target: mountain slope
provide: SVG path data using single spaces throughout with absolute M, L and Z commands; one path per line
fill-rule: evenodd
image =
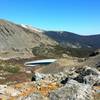
M 41 32 L 38 32 L 31 29 L 25 28 L 20 25 L 15 24 L 11 22 L 4 20 L 0 20 L 0 52 L 3 52 L 3 54 L 11 52 L 11 51 L 21 54 L 25 52 L 27 52 L 31 53 L 31 49 L 36 46 L 41 44 L 50 45 L 55 45 L 56 43 L 55 41 L 50 38 L 46 35 Z M 2 56 L 1 54 L 0 56 Z
M 63 32 L 55 31 L 45 31 L 45 34 L 52 38 L 58 42 L 65 47 L 82 48 L 80 47 L 85 48 L 96 48 L 94 49 L 100 48 L 100 43 L 99 45 L 100 41 L 100 35 L 96 35 L 84 36 L 78 35 L 71 32 L 61 31 Z
M 26 25 L 20 24 L 22 25 L 17 24 L 4 20 L 0 20 L 0 58 L 18 57 L 22 57 L 24 58 L 28 57 L 32 57 L 34 53 L 35 57 L 36 56 L 57 57 L 61 57 L 61 55 L 65 54 L 69 54 L 69 55 L 81 57 L 88 56 L 89 52 L 94 51 L 92 50 L 100 48 L 100 35 L 83 36 L 69 32 L 63 31 L 47 31 L 32 27 L 33 26 Z

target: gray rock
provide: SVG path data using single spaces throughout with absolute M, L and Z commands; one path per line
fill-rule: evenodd
M 0 94 L 5 94 L 5 91 L 7 87 L 7 85 L 0 85 Z
M 92 67 L 86 66 L 84 67 L 82 69 L 82 67 L 78 69 L 76 69 L 76 72 L 84 76 L 92 74 L 93 75 L 99 75 L 100 73 L 97 69 Z
M 97 83 L 99 82 L 100 78 L 97 76 L 93 75 L 89 75 L 84 77 L 85 83 L 86 84 L 90 84 L 92 86 Z
M 40 73 L 36 72 L 37 73 L 34 73 L 32 77 L 32 81 L 38 81 L 44 78 L 45 78 L 45 74 Z
M 30 95 L 23 98 L 20 100 L 47 100 L 45 97 L 38 93 L 32 93 L 34 94 L 30 94 Z
M 76 71 L 79 75 L 73 79 L 81 83 L 83 83 L 93 85 L 98 81 L 100 80 L 100 73 L 96 68 L 87 67 L 83 68 L 76 70 Z
M 78 82 L 74 80 L 72 80 L 68 81 L 68 82 L 64 87 L 60 88 L 59 89 L 52 92 L 51 92 L 49 96 L 50 100 L 93 100 L 92 94 L 92 90 L 90 85 L 82 84 L 83 83 L 78 83 Z

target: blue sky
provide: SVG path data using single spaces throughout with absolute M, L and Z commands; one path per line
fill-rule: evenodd
M 33 26 L 36 27 L 43 29 L 52 30 L 58 30 L 63 31 L 61 30 L 69 31 L 84 35 L 91 34 L 100 34 L 100 0 L 0 0 L 0 18 L 12 21 L 16 23 L 24 24 L 28 24 Z

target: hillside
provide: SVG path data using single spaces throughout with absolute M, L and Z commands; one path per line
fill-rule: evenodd
M 100 35 L 82 36 L 70 32 L 62 31 L 63 32 L 57 31 L 48 31 L 39 29 L 28 25 L 20 24 L 16 24 L 12 22 L 6 20 L 2 20 L 1 18 L 0 23 L 0 59 L 18 58 L 28 58 L 36 56 L 51 57 L 63 57 L 61 56 L 65 54 L 72 56 L 83 57 L 87 57 L 90 53 L 96 49 L 100 48 Z
M 36 31 L 35 27 L 34 29 L 31 29 L 29 26 L 28 28 L 24 27 L 21 25 L 16 24 L 5 20 L 0 20 L 0 56 L 1 58 L 12 57 L 25 57 L 23 58 L 31 57 L 33 56 L 31 51 L 32 48 L 41 44 L 50 45 L 55 45 L 56 43 L 55 41 L 50 38 L 46 35 L 44 34 L 40 31 Z
M 96 49 L 100 48 L 100 35 L 97 35 L 83 36 L 69 32 L 63 31 L 62 32 L 58 31 L 49 31 L 43 30 L 36 28 L 33 27 L 28 25 L 20 24 L 16 24 L 6 20 L 2 20 L 1 18 L 0 23 L 0 57 L 1 59 L 16 58 L 16 57 L 21 58 L 29 58 L 35 56 L 52 57 L 62 57 L 63 54 L 66 54 L 72 56 L 83 57 L 87 57 L 90 53 Z
M 71 32 L 63 31 L 59 32 L 61 31 L 45 31 L 45 34 L 52 38 L 58 42 L 64 47 L 79 48 L 91 48 L 95 49 L 100 48 L 100 43 L 99 45 L 100 41 L 100 35 L 96 35 L 82 36 Z

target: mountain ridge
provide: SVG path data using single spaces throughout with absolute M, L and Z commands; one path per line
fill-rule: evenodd
M 58 42 L 65 47 L 66 47 L 66 44 L 69 43 L 73 45 L 77 45 L 76 44 L 80 45 L 80 47 L 88 48 L 89 47 L 97 49 L 100 48 L 100 43 L 99 45 L 100 41 L 100 35 L 99 34 L 97 35 L 90 35 L 86 36 L 75 34 L 71 32 L 63 31 L 64 32 L 52 31 L 47 31 L 44 33 Z
M 31 55 L 31 57 L 33 56 L 31 51 L 32 51 L 31 49 L 36 46 L 41 44 L 50 45 L 55 45 L 56 43 L 55 41 L 50 38 L 46 35 L 42 33 L 34 31 L 34 30 L 27 29 L 23 27 L 18 24 L 15 24 L 11 22 L 4 20 L 0 20 L 0 53 L 1 51 L 0 55 L 1 57 L 5 56 L 6 57 L 8 55 L 12 55 L 12 57 L 16 55 L 17 58 L 17 53 L 19 58 L 19 54 L 21 56 L 27 55 L 25 54 L 28 54 L 27 57 Z
M 42 30 L 38 28 L 37 28 L 27 25 L 16 24 L 12 22 L 5 20 L 1 19 L 0 22 L 0 58 L 9 56 L 16 57 L 20 57 L 24 56 L 30 57 L 34 56 L 34 53 L 31 51 L 36 47 L 37 52 L 36 54 L 40 52 L 41 53 L 46 54 L 50 53 L 51 54 L 49 55 L 54 54 L 50 52 L 57 52 L 59 54 L 59 53 L 63 51 L 65 52 L 67 50 L 68 47 L 69 51 L 71 49 L 75 50 L 76 49 L 93 49 L 99 49 L 100 47 L 100 35 L 94 35 L 84 36 L 76 34 L 71 32 L 63 31 L 52 31 Z M 58 48 L 60 50 L 62 51 L 58 52 L 57 51 Z M 57 47 L 56 49 L 52 46 L 56 46 Z M 48 49 L 46 52 L 46 48 Z M 61 48 L 58 47 L 61 46 Z M 77 52 L 77 51 L 78 50 L 74 51 Z M 64 48 L 65 48 L 67 49 L 63 49 Z M 40 50 L 43 49 L 42 51 Z M 83 50 L 81 51 L 84 52 Z

